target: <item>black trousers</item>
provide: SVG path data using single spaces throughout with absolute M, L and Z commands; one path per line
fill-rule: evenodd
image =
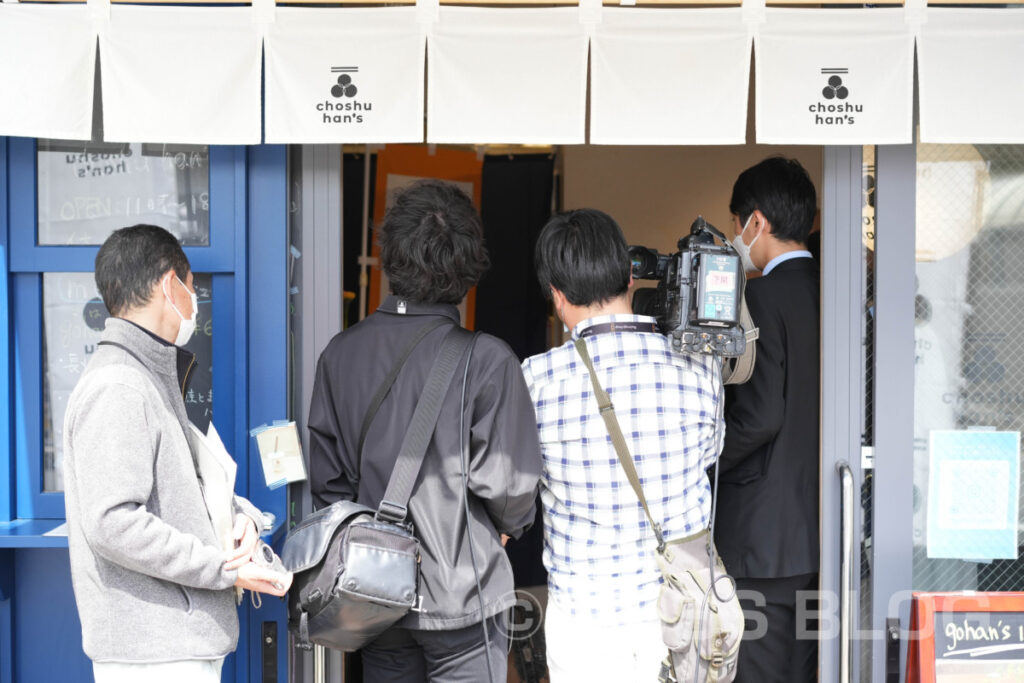
M 483 625 L 479 623 L 462 629 L 433 631 L 391 628 L 361 650 L 363 667 L 363 683 L 492 683 L 504 683 L 507 679 L 508 635 L 505 612 L 487 620 L 490 648 L 486 648 Z
M 745 617 L 745 632 L 738 659 L 736 683 L 812 683 L 818 679 L 817 623 L 798 623 L 798 617 L 806 617 L 807 610 L 817 610 L 817 600 L 808 601 L 809 592 L 818 590 L 818 573 L 792 577 L 765 579 L 736 578 L 738 593 Z M 798 610 L 798 597 L 807 609 Z

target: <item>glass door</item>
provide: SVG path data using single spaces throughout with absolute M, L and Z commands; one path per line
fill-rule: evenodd
M 811 635 L 820 639 L 820 681 L 870 681 L 874 655 L 871 644 L 873 584 L 872 492 L 873 400 L 874 356 L 871 343 L 874 327 L 874 185 L 873 150 L 856 147 L 826 147 L 821 205 L 822 217 L 822 260 L 821 339 L 822 347 L 821 459 L 821 593 L 816 610 L 810 611 Z
M 873 356 L 866 379 L 874 376 L 871 439 L 875 454 L 868 511 L 870 548 L 873 676 L 862 680 L 886 681 L 886 619 L 899 618 L 903 653 L 898 670 L 904 676 L 909 611 L 912 591 L 1024 591 L 1024 561 L 1020 552 L 1021 504 L 1020 432 L 1024 423 L 1024 334 L 1020 292 L 1024 289 L 1024 145 L 942 145 L 920 144 L 878 148 L 876 185 L 877 235 L 873 256 L 875 290 L 871 315 Z M 938 681 L 993 680 L 985 659 L 951 657 L 937 663 Z

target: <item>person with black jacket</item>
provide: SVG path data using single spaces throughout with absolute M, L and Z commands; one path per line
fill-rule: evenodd
M 727 387 L 725 443 L 719 460 L 720 482 L 715 541 L 726 566 L 735 579 L 747 620 L 747 632 L 739 656 L 736 682 L 801 683 L 817 680 L 817 640 L 800 618 L 818 589 L 819 559 L 819 269 L 806 245 L 816 211 L 816 192 L 808 174 L 797 161 L 771 157 L 744 171 L 735 182 L 730 203 L 736 236 L 733 242 L 749 271 L 760 270 L 763 276 L 748 281 L 745 294 L 751 317 L 759 330 L 756 363 L 748 383 Z
M 421 546 L 421 605 L 362 650 L 365 683 L 506 681 L 508 633 L 503 614 L 515 601 L 512 570 L 502 546 L 507 537 L 517 538 L 533 523 L 541 460 L 533 406 L 515 354 L 502 340 L 481 333 L 462 362 L 442 405 L 440 416 L 409 503 L 409 514 Z M 400 194 L 378 229 L 381 261 L 393 292 L 374 314 L 332 339 L 318 361 L 310 413 L 310 485 L 318 508 L 343 499 L 376 508 L 384 493 L 417 401 L 448 332 L 461 321 L 457 305 L 489 266 L 480 219 L 469 198 L 455 186 L 437 181 L 421 181 Z M 410 338 L 427 325 L 437 325 L 416 345 L 368 428 L 360 453 L 360 435 L 371 400 Z

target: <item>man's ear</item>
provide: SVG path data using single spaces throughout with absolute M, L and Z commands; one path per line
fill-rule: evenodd
M 756 227 L 759 235 L 770 234 L 772 233 L 772 228 L 770 223 L 764 214 L 759 209 L 755 209 L 753 212 L 754 217 L 752 221 L 753 225 L 751 227 Z
M 553 286 L 550 286 L 551 293 L 552 295 L 552 299 L 555 309 L 559 311 L 563 308 L 566 302 L 566 298 L 564 294 L 559 290 Z
M 161 275 L 159 280 L 155 284 L 151 292 L 150 302 L 157 300 L 164 300 L 165 287 L 168 295 L 173 297 L 170 280 L 174 278 L 176 274 L 173 268 L 170 268 Z

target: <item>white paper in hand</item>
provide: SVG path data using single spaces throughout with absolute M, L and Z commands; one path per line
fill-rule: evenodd
M 223 444 L 211 421 L 207 434 L 203 434 L 196 426 L 190 423 L 194 450 L 205 502 L 216 533 L 221 542 L 223 550 L 230 551 L 234 549 L 235 541 L 233 533 L 234 517 L 233 497 L 237 466 Z

